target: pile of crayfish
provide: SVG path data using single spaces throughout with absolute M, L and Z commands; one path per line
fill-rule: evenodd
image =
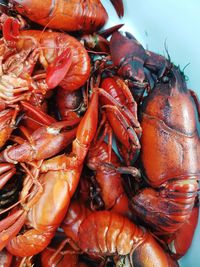
M 145 49 L 132 34 L 119 32 L 121 25 L 101 30 L 108 18 L 107 12 L 99 0 L 71 1 L 26 1 L 8 0 L 1 3 L 0 26 L 1 36 L 0 45 L 0 266 L 49 266 L 94 267 L 98 266 L 139 267 L 176 267 L 180 258 L 186 253 L 191 244 L 199 215 L 198 184 L 200 173 L 200 140 L 197 128 L 200 118 L 200 106 L 197 94 L 187 88 L 184 72 L 171 61 L 168 52 L 166 57 Z M 120 18 L 124 13 L 123 4 L 121 0 L 111 0 Z

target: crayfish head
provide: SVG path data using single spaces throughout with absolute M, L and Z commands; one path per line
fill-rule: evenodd
M 11 9 L 16 11 L 24 16 L 28 17 L 32 20 L 38 20 L 36 19 L 46 18 L 44 17 L 48 16 L 48 9 L 45 8 L 46 2 L 44 3 L 40 2 L 42 1 L 32 0 L 8 0 L 3 2 L 7 2 L 8 4 Z

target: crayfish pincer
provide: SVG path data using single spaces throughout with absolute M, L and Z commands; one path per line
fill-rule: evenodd
M 198 182 L 200 175 L 199 154 L 200 148 L 200 140 L 197 128 L 197 124 L 194 105 L 191 96 L 190 91 L 187 89 L 184 77 L 179 68 L 173 66 L 168 74 L 169 82 L 165 83 L 161 80 L 145 99 L 142 106 L 141 115 L 141 125 L 143 132 L 141 139 L 141 158 L 143 175 L 149 187 L 142 190 L 132 198 L 132 209 L 140 216 L 159 234 L 168 234 L 173 233 L 180 228 L 189 217 L 194 205 L 195 198 L 198 192 Z
M 111 39 L 110 44 L 111 57 L 114 64 L 118 69 L 118 74 L 124 78 L 132 80 L 141 85 L 146 81 L 149 83 L 154 82 L 165 75 L 171 67 L 171 62 L 163 56 L 153 52 L 145 49 L 139 41 L 131 34 L 127 32 L 123 34 L 120 32 L 114 32 Z
M 55 234 L 57 228 L 63 220 L 66 213 L 72 197 L 77 187 L 87 152 L 96 132 L 98 119 L 98 93 L 94 91 L 88 109 L 78 127 L 76 137 L 72 144 L 72 151 L 69 155 L 63 154 L 49 159 L 43 162 L 39 170 L 39 175 L 37 181 L 34 174 L 38 170 L 30 169 L 29 174 L 32 172 L 32 176 L 28 174 L 21 193 L 22 196 L 23 191 L 28 192 L 29 196 L 26 195 L 21 201 L 23 200 L 23 204 L 18 211 L 1 221 L 1 226 L 4 226 L 4 230 L 0 232 L 0 249 L 6 246 L 10 253 L 17 256 L 24 257 L 34 255 L 40 252 L 48 245 Z M 23 225 L 24 229 L 23 233 L 18 234 Z M 38 183 L 42 189 L 43 190 L 38 190 Z M 35 178 L 31 180 L 31 176 Z M 27 185 L 31 183 L 30 187 Z

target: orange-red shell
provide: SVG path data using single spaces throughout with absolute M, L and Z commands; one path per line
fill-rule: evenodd
M 71 49 L 71 65 L 65 77 L 60 84 L 61 87 L 67 90 L 75 90 L 84 85 L 89 77 L 90 73 L 90 61 L 87 52 L 82 44 L 77 40 L 73 37 L 69 35 L 64 33 L 54 32 L 49 32 L 45 31 L 45 32 L 34 30 L 21 31 L 20 34 L 19 39 L 17 43 L 17 48 L 20 52 L 23 49 L 28 49 L 33 48 L 39 49 L 40 57 L 40 61 L 45 69 L 68 47 Z
M 37 23 L 50 28 L 68 31 L 74 31 L 93 32 L 100 28 L 104 25 L 108 18 L 107 13 L 100 0 L 75 0 L 71 1 L 61 0 L 47 0 L 43 1 L 31 0 L 10 0 L 9 2 L 13 3 L 16 10 L 23 15 L 27 17 L 31 20 Z

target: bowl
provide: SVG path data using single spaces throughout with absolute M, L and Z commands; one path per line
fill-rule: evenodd
M 141 42 L 144 47 L 159 54 L 166 55 L 165 46 L 165 42 L 171 59 L 171 61 L 180 66 L 188 79 L 187 83 L 189 88 L 195 91 L 200 98 L 199 74 L 200 66 L 199 54 L 200 40 L 199 30 L 200 20 L 199 12 L 200 8 L 200 2 L 196 0 L 186 1 L 177 0 L 175 1 L 171 0 L 167 1 L 153 0 L 144 1 L 124 0 L 124 17 L 119 19 L 110 1 L 106 0 L 102 0 L 102 3 L 106 9 L 109 15 L 109 19 L 105 27 L 106 28 L 113 26 L 117 24 L 124 23 L 123 27 L 121 30 L 130 32 Z M 185 256 L 179 260 L 180 267 L 196 267 L 200 265 L 200 220 L 199 220 L 191 246 Z

